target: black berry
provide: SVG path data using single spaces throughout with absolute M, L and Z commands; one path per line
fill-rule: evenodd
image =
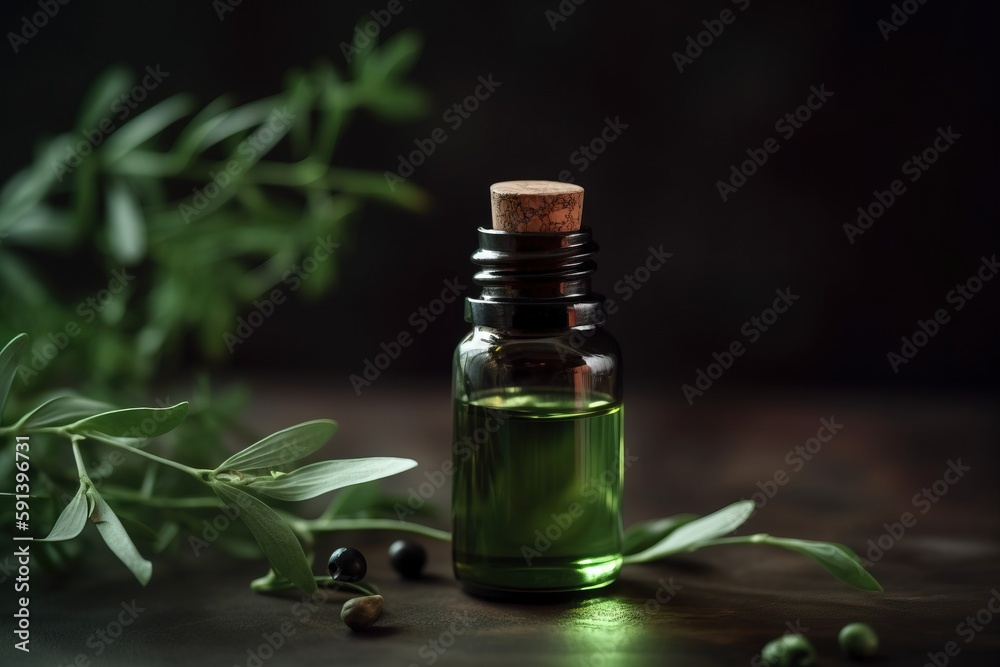
M 419 578 L 422 570 L 427 561 L 427 554 L 423 546 L 417 543 L 404 540 L 398 540 L 389 547 L 389 555 L 392 566 L 402 577 L 409 579 Z
M 332 578 L 337 581 L 350 582 L 357 582 L 362 580 L 367 572 L 367 563 L 362 553 L 356 549 L 343 547 L 334 551 L 329 560 L 328 569 Z

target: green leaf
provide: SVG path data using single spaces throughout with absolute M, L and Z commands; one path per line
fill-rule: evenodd
M 398 33 L 384 43 L 378 50 L 379 63 L 383 77 L 397 80 L 407 75 L 415 65 L 423 48 L 423 39 L 420 33 L 413 29 L 407 29 Z
M 230 96 L 224 95 L 215 99 L 198 112 L 187 124 L 176 140 L 172 153 L 179 156 L 185 161 L 194 155 L 197 150 L 199 144 L 207 135 L 211 131 L 219 116 L 229 108 L 231 104 Z
M 94 507 L 90 517 L 97 527 L 108 546 L 129 569 L 143 585 L 147 584 L 151 577 L 152 571 L 152 564 L 141 556 L 119 519 L 95 489 L 91 488 L 87 491 L 88 497 L 92 500 Z
M 344 516 L 348 516 L 361 512 L 366 511 L 381 500 L 383 496 L 379 484 L 375 481 L 350 486 L 344 489 L 337 494 L 319 518 L 323 519 Z
M 112 256 L 118 261 L 126 265 L 135 264 L 145 256 L 147 247 L 146 225 L 138 198 L 122 179 L 114 179 L 107 189 L 108 243 Z
M 8 342 L 0 352 L 0 423 L 2 423 L 3 410 L 7 399 L 14 376 L 21 358 L 28 344 L 28 337 L 26 333 L 21 333 Z
M 52 542 L 71 539 L 79 535 L 85 526 L 89 513 L 89 504 L 86 485 L 81 484 L 76 494 L 60 514 L 48 536 L 34 541 Z
M 193 106 L 192 99 L 186 95 L 175 95 L 157 104 L 130 120 L 107 139 L 102 150 L 105 164 L 111 164 L 158 134 L 174 122 L 189 113 Z
M 839 580 L 863 590 L 878 591 L 884 590 L 877 581 L 862 565 L 858 556 L 848 547 L 838 543 L 834 543 L 774 537 L 767 535 L 755 535 L 750 538 L 753 542 L 782 547 L 805 555 L 815 560 Z
M 360 45 L 355 42 L 355 35 L 364 34 L 365 22 L 363 17 L 358 22 L 355 28 L 351 33 L 351 37 L 349 43 L 353 50 L 349 63 L 351 73 L 355 79 L 363 80 L 371 70 L 368 61 L 374 57 L 377 45 L 377 36 L 366 39 L 363 45 Z
M 624 563 L 636 563 L 653 561 L 680 552 L 689 550 L 699 542 L 713 539 L 728 534 L 744 523 L 754 511 L 755 505 L 752 500 L 741 500 L 720 510 L 679 527 L 653 546 L 625 558 Z
M 80 420 L 66 427 L 69 432 L 87 436 L 108 436 L 114 438 L 139 439 L 156 437 L 175 429 L 185 418 L 188 411 L 188 402 L 182 402 L 167 408 L 132 408 L 109 411 Z
M 625 530 L 623 546 L 623 555 L 629 555 L 638 553 L 647 549 L 664 539 L 676 529 L 698 518 L 696 514 L 682 514 L 638 523 Z
M 49 296 L 45 287 L 39 279 L 35 270 L 19 256 L 13 253 L 0 253 L 0 283 L 6 283 L 7 288 L 5 292 L 9 295 L 17 298 L 29 307 L 41 307 L 47 309 L 53 308 L 54 298 Z
M 418 119 L 425 116 L 430 107 L 430 97 L 423 89 L 411 84 L 401 83 L 381 86 L 370 86 L 359 90 L 361 102 L 381 119 L 393 123 L 399 123 Z
M 127 91 L 133 80 L 133 76 L 123 67 L 112 67 L 102 73 L 88 89 L 76 127 L 78 131 L 98 129 L 102 120 L 112 117 L 112 103 Z
M 62 250 L 71 246 L 73 242 L 72 216 L 68 211 L 51 207 L 40 202 L 10 224 L 6 240 L 20 246 L 31 247 L 45 250 L 58 249 Z
M 76 395 L 64 395 L 52 398 L 38 406 L 21 419 L 24 419 L 23 428 L 30 429 L 65 426 L 76 422 L 84 418 L 106 412 L 114 408 L 111 405 Z
M 247 471 L 266 468 L 271 469 L 304 458 L 318 449 L 330 439 L 339 427 L 336 421 L 323 419 L 307 422 L 284 429 L 268 436 L 230 457 L 216 468 L 216 472 L 234 470 Z
M 285 474 L 259 477 L 248 487 L 280 500 L 300 501 L 311 498 L 339 488 L 387 477 L 412 468 L 417 465 L 416 461 L 410 459 L 389 457 L 372 457 L 368 458 L 324 461 L 305 466 Z
M 43 200 L 63 178 L 60 167 L 64 167 L 67 148 L 73 146 L 80 140 L 78 135 L 61 134 L 41 144 L 36 151 L 35 160 L 31 166 L 18 172 L 7 181 L 0 192 L 0 231 L 9 227 Z
M 194 145 L 195 151 L 203 151 L 220 142 L 242 131 L 261 125 L 274 115 L 276 107 L 286 101 L 285 97 L 278 95 L 245 104 L 230 110 L 224 111 L 210 118 L 203 120 L 196 133 L 197 141 Z
M 213 483 L 213 488 L 222 500 L 236 512 L 253 534 L 272 567 L 277 573 L 288 579 L 306 593 L 314 593 L 317 589 L 311 569 L 301 545 L 289 526 L 267 505 L 245 492 L 222 483 Z

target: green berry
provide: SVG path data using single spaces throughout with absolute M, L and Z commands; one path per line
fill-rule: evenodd
M 383 597 L 378 595 L 353 598 L 347 601 L 343 606 L 341 612 L 341 618 L 346 625 L 354 631 L 363 631 L 372 626 L 381 616 L 383 604 Z
M 877 634 L 869 625 L 862 623 L 852 623 L 842 627 L 838 638 L 840 647 L 845 656 L 857 660 L 871 658 L 878 652 L 879 640 Z
M 765 663 L 770 667 L 806 667 L 815 664 L 816 654 L 810 642 L 802 634 L 787 634 L 770 642 L 763 649 L 761 655 Z

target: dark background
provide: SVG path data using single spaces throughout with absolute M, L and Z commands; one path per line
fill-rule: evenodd
M 996 3 L 928 1 L 885 41 L 876 22 L 893 13 L 890 2 L 768 3 L 752 0 L 745 11 L 725 0 L 707 3 L 582 3 L 553 30 L 545 13 L 559 2 L 439 3 L 402 1 L 404 8 L 381 33 L 384 38 L 411 27 L 423 32 L 427 44 L 413 77 L 433 94 L 435 110 L 422 122 L 392 128 L 360 117 L 340 150 L 337 163 L 393 171 L 399 156 L 443 125 L 449 137 L 411 178 L 434 196 L 434 210 L 424 218 L 387 209 L 370 209 L 354 224 L 340 264 L 341 288 L 323 302 L 283 307 L 278 323 L 261 328 L 228 363 L 233 371 L 321 371 L 339 388 L 401 330 L 413 333 L 408 316 L 437 296 L 448 278 L 470 285 L 476 226 L 489 223 L 488 186 L 495 181 L 525 178 L 556 180 L 565 169 L 586 189 L 585 219 L 602 247 L 595 287 L 620 301 L 609 326 L 623 344 L 629 383 L 655 383 L 680 402 L 680 387 L 741 335 L 740 326 L 772 303 L 775 289 L 788 288 L 801 299 L 717 383 L 729 387 L 770 384 L 920 387 L 993 391 L 1000 363 L 996 343 L 1000 280 L 988 284 L 960 313 L 945 296 L 997 251 L 996 234 Z M 171 75 L 152 95 L 152 102 L 188 90 L 204 103 L 227 90 L 248 101 L 278 91 L 285 70 L 326 58 L 345 70 L 339 43 L 350 41 L 354 22 L 386 2 L 242 2 L 220 20 L 210 1 L 69 3 L 16 56 L 5 46 L 5 143 L 0 178 L 29 162 L 37 137 L 69 129 L 88 84 L 110 64 L 159 65 Z M 383 374 L 391 385 L 425 373 L 446 384 L 452 349 L 468 327 L 454 304 Z M 850 244 L 842 226 L 901 174 L 901 165 L 949 126 L 962 137 L 866 232 Z M 896 374 L 885 357 L 939 308 L 949 308 L 953 319 Z M 716 182 L 771 136 L 782 148 L 724 204 Z M 728 7 L 737 17 L 681 74 L 671 56 Z M 774 122 L 806 101 L 811 86 L 823 86 L 835 94 L 787 141 L 775 131 Z M 490 75 L 502 84 L 459 129 L 450 130 L 441 115 Z M 644 262 L 650 245 L 674 255 L 626 304 L 614 284 Z M 607 118 L 619 118 L 628 128 L 582 173 L 570 155 L 599 135 Z M 0 27 L 14 31 L 36 2 L 5 2 Z

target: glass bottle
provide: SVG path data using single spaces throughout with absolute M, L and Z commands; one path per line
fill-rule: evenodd
M 622 536 L 621 504 L 623 473 L 621 354 L 616 340 L 602 328 L 604 297 L 590 292 L 590 277 L 596 267 L 592 258 L 598 249 L 588 228 L 565 231 L 513 231 L 479 228 L 480 249 L 472 258 L 481 268 L 473 280 L 482 287 L 481 297 L 466 299 L 466 318 L 474 328 L 459 344 L 454 355 L 453 490 L 453 558 L 456 577 L 467 592 L 494 597 L 521 597 L 532 594 L 568 593 L 602 587 L 614 581 L 621 566 Z M 576 188 L 565 184 L 548 184 L 552 188 Z

